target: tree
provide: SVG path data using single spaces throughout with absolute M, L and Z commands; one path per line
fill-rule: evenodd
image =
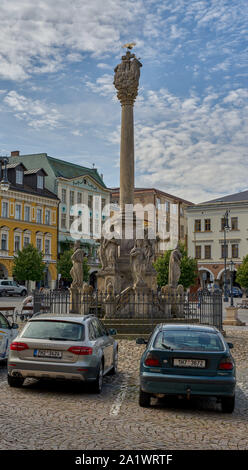
M 13 267 L 13 277 L 20 282 L 29 281 L 41 281 L 44 277 L 44 273 L 45 265 L 43 262 L 42 253 L 37 250 L 32 244 L 28 244 L 30 245 L 25 246 L 22 250 L 18 251 L 17 256 L 14 256 Z M 28 289 L 29 291 L 29 284 Z
M 238 267 L 236 277 L 236 282 L 240 284 L 241 286 L 242 287 L 246 289 L 248 288 L 248 255 L 246 255 L 243 259 L 243 260 L 242 264 Z
M 182 254 L 181 265 L 180 264 L 181 271 L 181 275 L 178 283 L 183 285 L 185 289 L 189 288 L 190 286 L 194 285 L 198 275 L 197 260 L 192 258 L 188 256 L 185 246 L 181 243 L 179 243 L 180 249 Z M 172 250 L 167 250 L 162 256 L 158 257 L 154 265 L 155 268 L 158 274 L 157 279 L 158 286 L 161 287 L 168 284 L 169 269 L 169 265 L 170 257 Z
M 73 250 L 65 250 L 61 255 L 57 263 L 57 267 L 58 273 L 62 274 L 61 275 L 61 278 L 67 281 L 72 282 L 72 279 L 70 273 L 72 266 L 71 255 L 72 257 Z M 83 278 L 85 282 L 87 282 L 89 278 L 89 271 L 90 269 L 88 263 L 87 258 L 84 258 L 83 265 Z

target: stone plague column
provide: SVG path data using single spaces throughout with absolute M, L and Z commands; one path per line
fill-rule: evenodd
M 138 90 L 140 73 L 141 62 L 127 50 L 126 55 L 122 56 L 122 61 L 115 69 L 114 85 L 117 90 L 117 96 L 122 106 L 121 127 L 120 160 L 120 203 L 121 211 L 125 212 L 125 204 L 133 204 L 134 200 L 134 131 L 133 108 L 135 100 L 138 94 Z

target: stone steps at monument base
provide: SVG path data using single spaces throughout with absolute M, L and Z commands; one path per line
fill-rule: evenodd
M 190 323 L 194 320 L 185 320 L 185 318 L 175 318 L 167 319 L 159 318 L 152 321 L 148 319 L 120 319 L 109 319 L 103 320 L 105 325 L 108 329 L 112 328 L 117 330 L 117 335 L 114 337 L 117 339 L 135 339 L 141 336 L 148 337 L 154 329 L 156 325 L 162 323 L 166 324 L 179 323 Z M 194 323 L 198 322 L 195 319 Z

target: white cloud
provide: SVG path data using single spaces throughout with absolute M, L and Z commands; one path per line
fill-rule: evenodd
M 121 47 L 120 38 L 122 34 L 126 34 L 126 27 L 133 28 L 138 17 L 142 12 L 144 8 L 141 0 L 105 0 L 103 8 L 102 0 L 91 0 L 91 2 L 61 0 L 55 3 L 48 0 L 26 0 L 22 3 L 18 0 L 1 0 L 0 7 L 0 76 L 6 79 L 23 80 L 29 77 L 34 73 L 50 73 L 58 70 L 62 67 L 65 50 L 68 50 L 67 60 L 78 62 L 82 53 L 87 52 L 96 57 L 100 57 L 106 53 L 116 51 Z
M 113 75 L 108 74 L 104 74 L 95 81 L 97 82 L 92 82 L 88 80 L 86 81 L 86 85 L 90 90 L 103 96 L 112 96 L 114 99 L 115 93 L 115 91 L 113 83 Z
M 241 190 L 247 187 L 247 172 L 248 168 L 247 153 L 248 103 L 247 104 L 248 91 L 241 89 L 234 90 L 225 95 L 216 95 L 209 88 L 209 94 L 201 98 L 193 93 L 187 98 L 179 98 L 162 88 L 159 92 L 151 91 L 144 93 L 144 100 L 140 103 L 136 103 L 135 147 L 136 163 L 136 186 L 156 187 L 194 202 L 199 202 L 213 197 Z M 111 135 L 111 142 L 116 144 L 120 137 L 119 129 Z
M 12 90 L 4 97 L 3 101 L 10 109 L 18 119 L 27 121 L 28 125 L 35 128 L 48 127 L 53 128 L 60 127 L 61 125 L 62 116 L 59 113 L 53 106 L 48 106 L 46 103 L 39 100 L 33 100 L 17 93 L 16 91 Z

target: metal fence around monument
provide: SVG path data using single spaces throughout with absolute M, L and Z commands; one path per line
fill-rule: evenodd
M 72 303 L 70 291 L 61 291 L 52 290 L 44 292 L 33 291 L 33 309 L 34 313 L 39 312 L 59 314 L 78 314 L 82 315 L 91 314 L 95 315 L 103 319 L 139 319 L 149 321 L 155 326 L 159 322 L 178 322 L 195 323 L 214 326 L 221 330 L 223 318 L 222 297 L 221 293 L 198 293 L 194 294 L 186 293 L 177 296 L 169 295 L 164 295 L 160 291 L 146 293 L 147 291 L 136 293 L 132 290 L 126 292 L 109 294 L 109 293 L 95 291 L 91 294 L 78 294 Z

